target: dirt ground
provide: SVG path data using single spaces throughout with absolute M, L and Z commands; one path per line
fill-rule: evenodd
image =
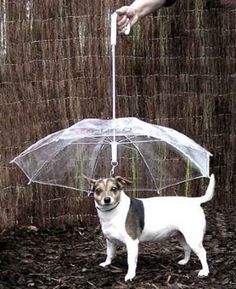
M 121 247 L 113 264 L 107 268 L 102 268 L 97 265 L 105 259 L 105 243 L 99 227 L 95 228 L 86 228 L 81 226 L 73 227 L 55 228 L 44 230 L 34 230 L 34 228 L 23 228 L 12 231 L 4 232 L 0 235 L 0 289 L 36 288 L 41 289 L 109 288 L 162 289 L 194 288 L 223 289 L 236 288 L 236 213 L 233 209 L 225 211 L 209 209 L 206 210 L 208 225 L 204 243 L 208 254 L 208 258 L 211 274 L 206 278 L 197 279 L 197 272 L 200 268 L 200 264 L 194 253 L 186 266 L 178 266 L 177 262 L 182 256 L 182 250 L 175 240 L 166 241 L 162 243 L 149 243 L 141 244 L 136 278 L 131 282 L 125 283 L 124 278 L 127 270 L 126 253 L 125 249 Z

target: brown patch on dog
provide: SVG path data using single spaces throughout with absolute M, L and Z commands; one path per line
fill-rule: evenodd
M 94 193 L 94 198 L 95 200 L 99 205 L 103 205 L 102 200 L 106 197 L 112 197 L 114 200 L 114 204 L 118 203 L 120 200 L 120 194 L 125 184 L 128 184 L 132 183 L 128 180 L 124 178 L 119 176 L 106 179 L 100 179 L 96 180 L 85 176 L 84 177 L 89 183 L 91 187 L 91 191 Z
M 102 200 L 105 196 L 104 195 L 105 189 L 106 191 L 106 186 L 105 182 L 101 179 L 96 181 L 93 187 L 94 198 L 96 202 L 100 205 L 101 205 Z
M 132 182 L 127 179 L 120 176 L 117 176 L 114 178 L 111 179 L 115 179 L 115 180 L 119 186 L 120 189 L 123 189 L 123 185 L 128 185 L 132 183 Z
M 130 201 L 130 207 L 127 216 L 125 225 L 127 233 L 128 233 L 131 238 L 135 240 L 136 239 L 140 236 L 144 227 L 144 209 L 143 202 L 140 200 L 133 198 L 131 198 Z

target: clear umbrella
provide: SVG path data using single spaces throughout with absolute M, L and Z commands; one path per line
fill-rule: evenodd
M 116 118 L 115 67 L 116 23 L 116 15 L 112 14 L 112 25 L 111 42 L 112 46 L 113 118 L 108 120 L 96 119 L 85 119 L 68 128 L 49 135 L 34 144 L 11 161 L 16 163 L 23 171 L 31 182 L 70 188 L 89 192 L 89 187 L 83 176 L 98 177 L 103 177 L 116 174 L 125 176 L 133 182 L 129 190 L 142 191 L 159 191 L 164 188 L 200 177 L 209 177 L 209 159 L 211 154 L 202 147 L 186 136 L 170 128 L 151 124 L 132 117 L 122 118 Z
M 149 124 L 138 119 L 129 117 L 130 118 L 118 118 L 114 120 L 88 119 L 83 120 L 68 128 L 52 134 L 46 137 L 34 144 L 18 156 L 13 160 L 24 172 L 31 182 L 67 187 L 80 190 L 89 190 L 86 187 L 87 182 L 84 182 L 83 175 L 91 176 L 95 178 L 108 176 L 114 172 L 111 170 L 116 168 L 116 174 L 124 175 L 133 182 L 132 189 L 139 191 L 158 191 L 166 187 L 196 178 L 209 176 L 209 161 L 210 153 L 186 136 L 172 129 L 161 126 Z

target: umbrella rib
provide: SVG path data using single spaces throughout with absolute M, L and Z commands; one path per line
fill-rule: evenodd
M 127 141 L 127 137 L 126 135 L 125 137 L 126 139 L 122 139 L 119 141 L 117 142 L 121 144 L 126 143 L 126 142 L 126 141 Z M 130 136 L 129 141 L 129 142 L 128 141 L 127 143 L 129 143 L 130 143 L 130 140 L 131 140 L 131 139 L 136 137 L 136 135 L 132 135 L 134 136 Z
M 165 187 L 160 188 L 160 190 L 163 190 L 170 187 L 179 185 L 180 184 L 190 181 L 197 179 L 199 179 L 203 177 L 205 177 L 201 175 L 201 176 L 196 177 L 192 177 L 186 180 L 180 181 L 176 183 L 164 186 Z
M 67 188 L 78 191 L 87 193 L 88 195 L 89 191 L 90 190 L 83 190 L 76 188 L 72 186 L 68 186 L 60 184 L 56 184 L 56 186 L 63 188 Z M 33 182 L 44 185 L 55 186 L 55 184 L 51 183 L 44 182 L 42 181 L 37 181 L 37 180 Z
M 101 152 L 103 149 L 105 145 L 106 144 L 110 143 L 108 142 L 104 144 L 101 144 L 101 146 L 98 153 L 97 152 L 97 156 L 93 167 L 92 176 L 93 177 L 94 172 L 97 166 L 98 161 L 98 157 Z M 106 138 L 108 137 L 106 137 L 102 139 L 102 142 L 106 141 Z
M 30 177 L 27 175 L 28 179 L 29 178 L 30 182 L 37 182 L 34 180 L 40 172 L 43 167 L 48 163 L 59 153 L 60 153 L 61 150 L 60 150 L 57 152 L 44 162 L 38 169 L 34 174 L 32 177 Z M 96 159 L 94 168 L 95 168 L 97 163 L 98 157 L 99 154 L 97 154 L 97 158 Z M 104 144 L 103 144 L 101 149 L 99 151 L 100 154 L 100 152 L 103 148 L 106 145 Z M 106 137 L 102 140 L 103 142 Z M 109 142 L 108 142 L 105 144 L 109 144 Z M 96 169 L 93 169 L 93 173 L 94 171 Z
M 103 141 L 107 141 L 106 144 L 110 144 L 113 140 L 109 137 L 111 136 L 107 136 L 105 137 L 108 138 Z
M 98 143 L 94 141 L 95 142 L 73 142 L 73 144 L 78 145 L 94 145 Z M 99 136 L 100 139 L 102 137 L 105 144 L 110 144 L 110 143 L 112 140 L 107 136 Z
M 206 174 L 209 178 L 209 169 L 207 172 L 201 168 L 197 162 L 191 157 L 181 149 L 172 142 L 165 140 L 157 140 L 153 139 L 155 140 L 138 141 L 135 142 L 137 143 L 154 142 L 158 141 L 165 142 L 169 145 L 176 149 L 176 150 L 180 152 L 188 159 L 194 164 L 204 177 Z M 143 135 L 135 135 L 138 136 L 145 136 Z M 131 140 L 126 136 L 129 141 Z M 135 137 L 134 135 L 132 138 Z M 122 143 L 122 142 L 123 141 L 119 142 Z
M 33 144 L 25 150 L 19 155 L 14 159 L 13 158 L 12 162 L 16 159 L 23 156 L 27 155 L 30 150 L 31 153 L 47 145 L 49 143 L 43 143 L 36 147 L 37 148 L 32 149 L 33 147 L 37 145 L 41 142 L 43 141 L 41 140 L 49 139 L 50 136 L 53 136 L 54 138 L 53 142 L 54 141 L 56 141 L 60 138 L 57 136 L 56 137 L 57 134 L 61 132 L 62 131 L 57 131 L 59 132 L 55 132 L 51 135 L 49 135 L 40 140 Z
M 32 177 L 31 179 L 30 177 L 30 181 L 34 181 L 34 178 L 38 176 L 37 175 L 41 172 L 39 171 L 50 161 L 62 150 L 60 150 L 57 152 L 44 162 L 40 167 L 35 173 Z
M 146 166 L 148 170 L 153 181 L 158 192 L 159 195 L 159 189 L 153 176 L 152 172 L 151 172 L 149 167 L 143 155 L 140 151 L 138 147 L 133 143 L 132 143 L 128 137 L 127 135 L 126 137 L 130 142 L 136 149 L 142 158 L 144 163 Z
M 205 170 L 202 170 L 198 163 L 190 156 L 181 149 L 178 146 L 171 142 L 167 141 L 166 142 L 166 143 L 173 147 L 178 151 L 179 151 L 188 159 L 199 169 L 200 173 L 204 176 L 206 174 Z M 209 170 L 207 173 L 207 177 L 209 178 Z
M 146 143 L 155 142 L 159 142 L 163 140 L 157 139 L 158 140 L 152 139 L 148 140 L 146 140 L 134 141 L 137 143 Z M 139 136 L 145 136 L 143 135 L 135 135 L 137 136 L 133 136 L 132 138 L 129 138 L 129 142 L 127 143 L 130 143 L 130 140 L 133 140 L 131 139 Z M 124 140 L 122 140 L 118 142 L 122 144 L 127 142 L 124 141 Z

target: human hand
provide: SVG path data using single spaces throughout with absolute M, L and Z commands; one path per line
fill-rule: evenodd
M 134 9 L 129 6 L 124 6 L 116 10 L 117 16 L 117 25 L 119 34 L 130 34 L 127 32 L 129 28 L 133 26 L 138 20 L 139 18 L 138 14 Z

